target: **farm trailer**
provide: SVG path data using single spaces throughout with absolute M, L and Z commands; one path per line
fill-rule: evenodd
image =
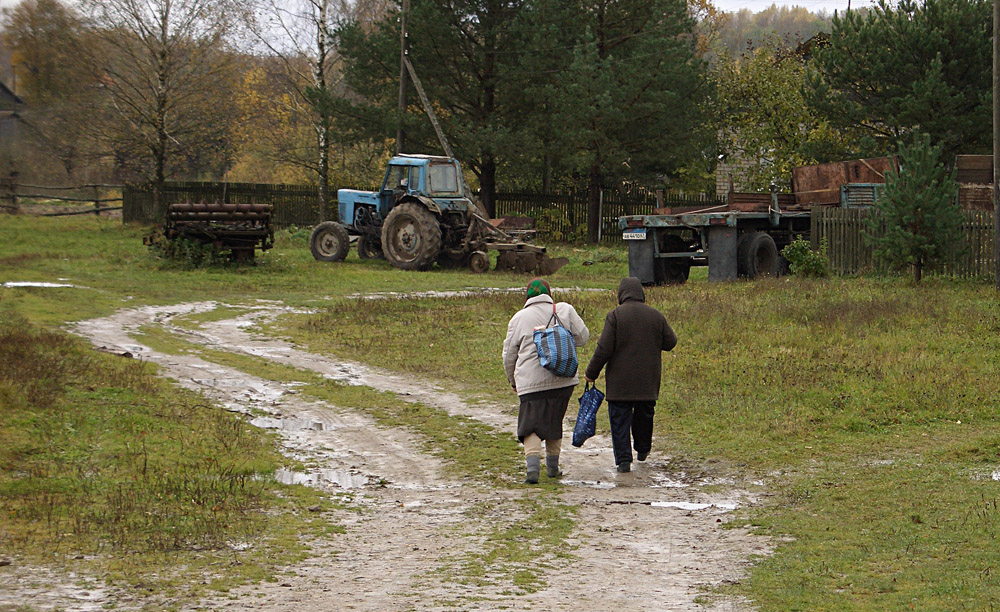
M 818 206 L 861 207 L 871 205 L 878 197 L 884 184 L 884 173 L 895 161 L 888 157 L 795 168 L 793 172 L 793 194 L 780 194 L 773 185 L 770 194 L 729 192 L 727 204 L 708 208 L 661 209 L 663 214 L 623 216 L 618 220 L 629 248 L 629 273 L 645 284 L 679 284 L 686 282 L 691 266 L 709 266 L 709 280 L 718 281 L 781 275 L 788 272 L 788 262 L 780 254 L 781 250 L 798 237 L 809 239 L 811 227 L 811 207 Z

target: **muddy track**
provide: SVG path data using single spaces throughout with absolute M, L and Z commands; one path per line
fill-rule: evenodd
M 529 606 L 542 610 L 751 610 L 744 602 L 715 600 L 710 606 L 697 601 L 707 587 L 741 579 L 751 556 L 768 553 L 768 542 L 743 530 L 720 527 L 730 509 L 752 503 L 754 486 L 655 452 L 629 474 L 615 473 L 609 439 L 596 437 L 579 450 L 565 444 L 563 462 L 566 475 L 558 492 L 517 486 L 495 491 L 450 475 L 446 462 L 421 450 L 423 442 L 407 431 L 379 427 L 367 416 L 299 396 L 291 386 L 204 361 L 196 356 L 160 354 L 132 339 L 142 325 L 159 324 L 189 341 L 211 348 L 271 359 L 351 384 L 362 385 L 476 419 L 501 431 L 514 432 L 516 399 L 503 406 L 469 403 L 429 382 L 332 357 L 307 353 L 289 343 L 249 333 L 260 321 L 290 312 L 278 304 L 266 303 L 232 319 L 205 323 L 195 330 L 171 323 L 176 316 L 215 309 L 218 304 L 206 302 L 121 311 L 107 318 L 83 322 L 73 330 L 107 351 L 126 352 L 159 365 L 163 374 L 233 410 L 253 415 L 252 423 L 280 431 L 287 453 L 316 467 L 306 474 L 287 474 L 282 477 L 337 492 L 351 491 L 361 512 L 336 512 L 330 519 L 347 527 L 346 533 L 314 545 L 314 557 L 294 568 L 278 582 L 248 587 L 187 609 L 319 612 L 331 610 L 497 610 Z M 460 568 L 463 560 L 480 552 L 485 538 L 500 520 L 515 520 L 525 498 L 543 503 L 576 506 L 576 529 L 567 544 L 568 559 L 539 549 L 536 556 L 544 581 L 539 591 L 527 595 L 502 576 L 470 581 Z

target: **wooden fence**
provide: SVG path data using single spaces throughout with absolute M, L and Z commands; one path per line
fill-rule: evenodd
M 875 213 L 873 209 L 849 209 L 816 207 L 812 210 L 811 241 L 814 248 L 818 248 L 825 237 L 832 270 L 838 274 L 853 274 L 879 270 L 885 266 L 874 258 L 874 250 L 863 237 L 869 216 Z M 962 226 L 964 237 L 955 254 L 939 267 L 939 271 L 953 276 L 980 278 L 993 278 L 995 264 L 993 248 L 994 228 L 992 211 L 970 210 L 963 212 L 965 220 Z
M 209 182 L 168 182 L 165 186 L 159 211 L 154 208 L 152 188 L 146 185 L 126 185 L 123 194 L 124 200 L 123 221 L 151 224 L 163 223 L 166 205 L 176 202 L 184 202 L 271 203 L 275 206 L 272 224 L 276 227 L 299 226 L 308 227 L 320 222 L 318 190 L 313 186 Z M 495 216 L 527 216 L 536 218 L 539 239 L 563 241 L 586 238 L 588 206 L 586 191 L 544 193 L 525 191 L 502 191 L 497 194 Z M 645 190 L 606 189 L 603 193 L 601 208 L 601 241 L 607 243 L 621 242 L 621 233 L 618 224 L 619 215 L 651 214 L 657 205 L 657 194 Z M 667 194 L 662 195 L 664 206 L 711 206 L 725 202 L 705 195 Z M 327 218 L 335 218 L 336 202 L 332 202 Z
M 16 173 L 0 179 L 0 208 L 16 213 L 21 210 L 25 203 L 49 203 L 53 201 L 73 204 L 82 203 L 90 203 L 94 207 L 77 210 L 65 210 L 56 212 L 42 213 L 42 216 L 60 216 L 86 214 L 99 215 L 103 212 L 121 210 L 122 206 L 106 206 L 106 204 L 121 202 L 122 197 L 113 197 L 114 193 L 121 189 L 123 185 L 91 184 L 76 186 L 47 186 L 19 183 Z

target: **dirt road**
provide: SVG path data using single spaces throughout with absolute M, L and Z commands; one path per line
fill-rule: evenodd
M 292 386 L 207 362 L 193 355 L 166 355 L 132 339 L 141 326 L 155 324 L 205 347 L 272 359 L 351 384 L 363 385 L 476 419 L 503 432 L 513 432 L 516 419 L 513 397 L 509 406 L 470 404 L 428 382 L 323 355 L 310 354 L 284 342 L 251 334 L 261 321 L 289 312 L 282 304 L 264 303 L 235 318 L 202 324 L 198 330 L 172 325 L 176 316 L 215 309 L 219 304 L 206 302 L 120 311 L 113 316 L 81 323 L 73 330 L 106 350 L 125 352 L 160 365 L 163 374 L 233 410 L 248 414 L 254 424 L 280 431 L 287 453 L 316 467 L 308 473 L 281 473 L 280 478 L 338 492 L 349 491 L 361 512 L 339 512 L 329 518 L 347 527 L 346 532 L 314 545 L 314 557 L 290 570 L 279 582 L 251 586 L 186 609 L 193 610 L 256 610 L 270 612 L 511 609 L 620 611 L 637 610 L 751 610 L 744 602 L 706 598 L 705 588 L 740 579 L 752 555 L 768 554 L 768 542 L 741 529 L 722 529 L 728 511 L 752 503 L 759 486 L 735 480 L 708 467 L 687 465 L 680 459 L 655 454 L 628 474 L 616 474 L 608 438 L 596 437 L 579 450 L 565 444 L 563 486 L 556 490 L 515 486 L 497 491 L 450 475 L 446 462 L 423 451 L 422 441 L 406 431 L 378 427 L 368 416 L 301 397 Z M 532 504 L 574 508 L 575 528 L 564 550 L 544 550 L 526 536 L 516 545 L 530 547 L 541 582 L 521 582 L 518 568 L 491 565 L 482 555 L 499 526 L 515 524 Z M 98 597 L 97 605 L 114 602 L 114 593 Z M 73 610 L 72 600 L 60 603 Z

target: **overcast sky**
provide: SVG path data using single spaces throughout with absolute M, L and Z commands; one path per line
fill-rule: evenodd
M 852 9 L 873 4 L 873 0 L 714 0 L 714 4 L 723 11 L 734 12 L 745 8 L 754 12 L 758 12 L 774 4 L 787 7 L 800 6 L 813 12 L 826 11 L 831 14 L 834 10 L 845 11 L 850 1 Z M 0 0 L 0 8 L 14 6 L 20 0 Z
M 844 12 L 850 3 L 850 8 L 858 8 L 870 6 L 876 3 L 872 0 L 712 0 L 716 7 L 727 12 L 734 12 L 744 9 L 748 9 L 755 13 L 764 10 L 772 5 L 792 7 L 799 6 L 815 13 L 825 11 L 831 14 L 835 11 Z
M 779 6 L 786 5 L 790 7 L 795 6 L 801 6 L 811 11 L 816 12 L 823 10 L 830 12 L 834 10 L 845 10 L 851 1 L 852 8 L 873 4 L 872 0 L 713 0 L 717 7 L 726 11 L 735 11 L 745 8 L 758 12 L 774 4 Z M 19 0 L 0 0 L 0 7 L 7 7 L 15 5 Z

